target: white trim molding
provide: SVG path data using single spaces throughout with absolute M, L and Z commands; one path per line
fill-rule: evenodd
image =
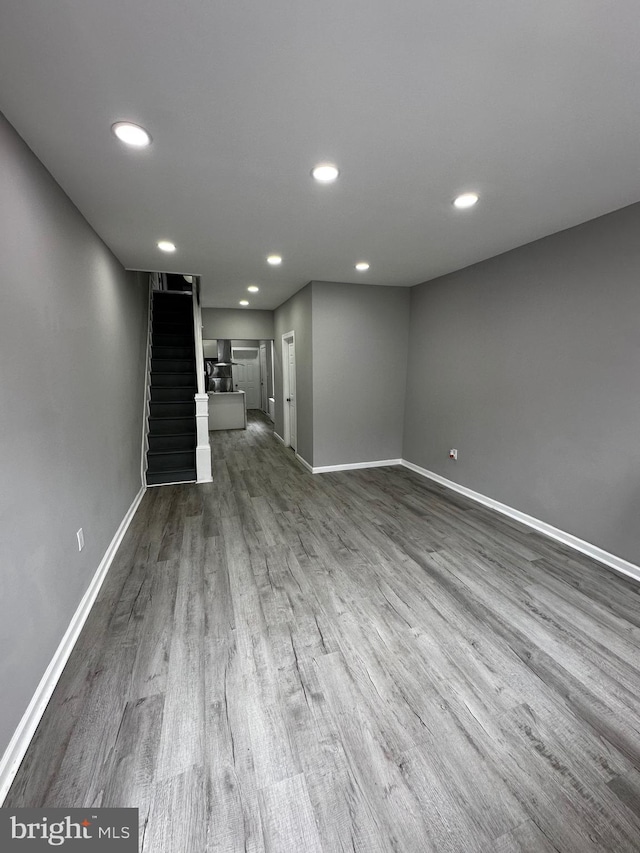
M 280 443 L 285 444 L 284 438 L 281 436 L 274 430 L 273 433 L 274 436 Z
M 195 457 L 197 483 L 207 483 L 212 481 L 212 475 L 211 454 L 209 436 L 209 421 L 208 414 L 209 398 L 205 388 L 205 377 L 203 342 L 202 335 L 202 317 L 200 301 L 200 283 L 199 278 L 193 278 L 192 303 L 197 383 L 197 392 L 194 396 L 196 415 L 196 429 L 197 443 Z
M 203 483 L 212 482 L 212 474 L 211 451 L 209 440 L 209 397 L 207 393 L 198 393 L 194 396 L 196 412 L 196 434 L 197 438 L 196 455 L 196 463 L 197 483 Z
M 365 462 L 334 465 L 313 467 L 313 473 L 325 473 L 352 470 L 379 467 L 384 467 L 401 465 L 404 460 L 398 459 L 389 459 L 387 460 L 381 460 Z
M 153 273 L 149 274 L 148 290 L 147 321 L 147 334 L 146 357 L 144 379 L 145 384 L 142 429 L 141 475 L 141 483 L 144 488 L 146 481 L 147 459 L 148 446 L 149 444 L 148 437 L 148 417 L 150 413 L 150 376 L 151 354 L 151 334 L 152 312 Z
M 96 599 L 117 551 L 147 489 L 143 486 L 137 494 L 113 537 L 87 590 L 82 598 L 74 615 L 38 686 L 11 740 L 0 761 L 0 807 L 4 801 L 54 690 Z
M 482 494 L 468 488 L 406 460 L 400 460 L 403 466 L 421 475 L 523 524 L 550 538 L 562 543 L 575 550 L 590 557 L 614 570 L 640 582 L 640 567 L 558 528 Z
M 311 464 L 305 459 L 296 451 L 295 454 L 296 459 L 311 473 L 314 473 L 314 470 Z

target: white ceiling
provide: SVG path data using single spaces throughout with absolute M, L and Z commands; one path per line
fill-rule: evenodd
M 310 280 L 412 285 L 640 200 L 640 13 L 637 0 L 394 0 L 225 0 L 2 0 L 0 15 L 0 108 L 126 267 L 202 274 L 205 306 L 237 307 L 249 284 L 258 283 L 261 292 L 249 296 L 252 308 L 273 308 Z M 123 118 L 143 124 L 154 138 L 146 151 L 125 150 L 110 133 L 110 124 Z M 336 184 L 320 187 L 309 176 L 314 163 L 333 160 L 342 171 Z M 452 197 L 471 188 L 482 196 L 477 208 L 461 213 L 451 206 Z M 155 244 L 164 237 L 178 244 L 175 256 L 161 255 Z M 270 251 L 283 255 L 283 266 L 271 269 L 264 261 Z M 364 258 L 372 264 L 368 274 L 355 273 L 353 264 Z

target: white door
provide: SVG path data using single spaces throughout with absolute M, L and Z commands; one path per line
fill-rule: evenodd
M 234 391 L 245 391 L 247 409 L 260 409 L 260 369 L 258 348 L 233 347 L 232 351 Z
M 283 381 L 284 403 L 283 409 L 284 419 L 284 436 L 285 444 L 296 450 L 297 446 L 296 373 L 295 348 L 295 339 L 294 332 L 283 335 Z
M 267 388 L 267 354 L 266 343 L 260 343 L 260 380 L 261 402 L 261 408 L 264 413 L 268 413 Z

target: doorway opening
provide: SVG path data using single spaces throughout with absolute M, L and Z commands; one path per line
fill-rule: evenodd
M 252 346 L 232 346 L 232 356 L 234 391 L 245 391 L 246 406 L 247 410 L 261 408 L 261 366 L 259 358 L 259 348 Z

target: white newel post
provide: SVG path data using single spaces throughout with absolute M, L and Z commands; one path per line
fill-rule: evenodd
M 194 331 L 197 379 L 197 392 L 195 396 L 197 445 L 196 450 L 196 474 L 198 483 L 211 482 L 212 478 L 211 456 L 208 427 L 208 409 L 209 399 L 204 386 L 204 362 L 202 336 L 202 322 L 201 315 L 199 279 L 194 276 L 193 300 Z
M 212 482 L 211 452 L 209 443 L 208 420 L 208 394 L 202 394 L 198 393 L 195 395 L 196 413 L 197 445 L 196 450 L 196 461 L 197 483 Z

